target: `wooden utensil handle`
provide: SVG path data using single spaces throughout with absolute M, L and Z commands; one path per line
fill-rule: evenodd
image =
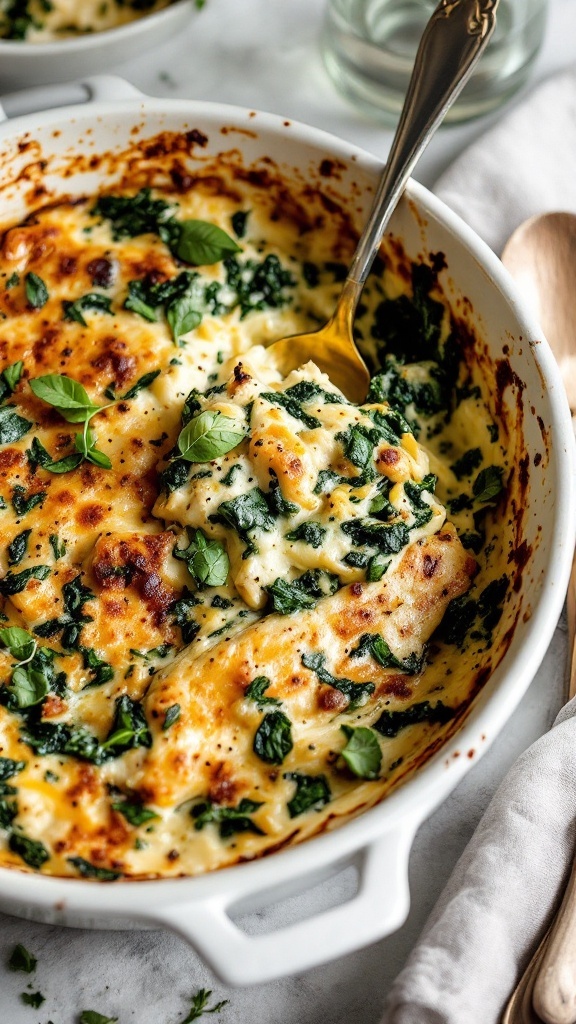
M 572 567 L 567 594 L 567 617 L 568 637 L 569 675 L 569 698 L 576 696 L 576 554 L 573 560 Z
M 534 987 L 533 1004 L 538 1016 L 547 1024 L 573 1024 L 576 1020 L 576 862 L 575 860 L 561 906 L 551 928 L 550 937 Z

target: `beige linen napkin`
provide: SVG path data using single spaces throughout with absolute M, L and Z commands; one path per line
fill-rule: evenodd
M 576 698 L 561 710 L 553 728 L 520 757 L 497 791 L 453 873 L 407 963 L 390 990 L 382 1024 L 496 1024 L 509 995 L 546 928 L 563 887 L 574 855 L 576 836 L 576 713 Z M 568 209 L 576 212 L 576 69 L 567 70 L 544 83 L 482 138 L 470 147 L 439 180 L 435 191 L 499 253 L 512 231 L 527 217 L 542 211 Z

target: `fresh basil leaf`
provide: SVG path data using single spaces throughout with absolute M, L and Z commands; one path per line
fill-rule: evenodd
M 313 808 L 317 810 L 331 800 L 331 793 L 327 779 L 323 774 L 316 776 L 307 775 L 299 772 L 286 772 L 282 777 L 296 783 L 296 791 L 294 796 L 287 804 L 289 816 L 293 818 Z
M 253 749 L 257 756 L 264 762 L 275 765 L 280 765 L 293 748 L 293 744 L 290 719 L 281 711 L 272 711 L 264 716 L 255 734 L 253 742 Z
M 379 777 L 382 758 L 382 752 L 377 736 L 370 728 L 362 727 L 351 727 L 343 724 L 341 728 L 347 739 L 347 743 L 341 752 L 342 757 L 353 774 L 362 779 L 373 780 Z
M 31 529 L 26 529 L 14 537 L 7 548 L 8 560 L 8 566 L 18 565 L 22 560 L 26 552 L 29 538 L 32 531 Z
M 20 942 L 14 948 L 8 961 L 8 966 L 11 970 L 29 974 L 33 972 L 37 965 L 37 960 Z
M 31 839 L 22 833 L 13 832 L 10 836 L 9 841 L 9 846 L 10 850 L 19 856 L 29 866 L 35 869 L 40 869 L 45 862 L 50 859 L 50 855 L 42 842 Z
M 238 446 L 245 436 L 245 430 L 239 425 L 237 421 L 218 412 L 206 410 L 193 418 L 184 428 L 178 437 L 178 447 L 182 457 L 188 462 L 207 462 L 226 454 Z
M 50 573 L 50 567 L 46 565 L 40 565 L 34 567 L 28 568 L 17 574 L 9 572 L 0 580 L 0 595 L 7 597 L 12 596 L 24 590 L 30 580 L 34 578 L 44 580 Z
M 255 702 L 260 710 L 264 705 L 280 705 L 281 701 L 279 699 L 265 695 L 265 691 L 270 687 L 271 683 L 270 679 L 265 676 L 258 676 L 249 684 L 244 693 L 244 697 Z
M 124 395 L 120 396 L 120 400 L 132 400 L 143 389 L 149 386 L 160 374 L 162 370 L 159 369 L 152 371 L 145 374 L 136 381 L 134 385 L 133 384 Z
M 481 471 L 476 478 L 473 485 L 473 492 L 476 501 L 483 503 L 491 501 L 500 493 L 503 488 L 503 471 L 502 467 L 492 465 Z
M 75 867 L 80 875 L 85 878 L 91 878 L 103 881 L 112 881 L 116 880 L 120 877 L 120 873 L 112 870 L 95 866 L 83 858 L 78 856 L 67 858 L 68 862 Z
M 119 1018 L 113 1018 L 103 1015 L 96 1011 L 90 1010 L 84 1010 L 80 1015 L 79 1024 L 117 1024 Z
M 167 321 L 171 329 L 174 343 L 181 348 L 180 341 L 181 337 L 198 327 L 202 320 L 202 313 L 197 308 L 197 297 L 193 294 L 184 296 L 174 299 L 166 308 L 166 315 Z
M 21 439 L 27 432 L 32 425 L 32 422 L 19 415 L 13 406 L 9 405 L 0 407 L 0 445 L 11 444 Z
M 126 800 L 121 802 L 112 803 L 112 808 L 119 813 L 133 826 L 139 826 L 154 819 L 158 819 L 159 815 L 135 801 Z
M 30 380 L 30 386 L 35 396 L 56 408 L 68 422 L 76 423 L 83 422 L 97 411 L 100 407 L 92 403 L 82 385 L 71 378 L 58 374 L 49 374 Z
M 31 707 L 41 702 L 49 692 L 49 684 L 44 674 L 30 667 L 26 668 L 18 666 L 13 671 L 10 683 L 7 688 L 10 694 L 15 698 L 18 708 L 26 708 Z
M 43 307 L 48 300 L 49 296 L 48 290 L 44 281 L 39 276 L 32 272 L 25 275 L 25 292 L 28 303 L 33 307 L 39 309 Z
M 112 465 L 111 461 L 107 455 L 95 448 L 96 438 L 94 433 L 89 426 L 83 433 L 75 434 L 75 445 L 79 453 L 81 459 L 84 458 L 101 468 L 110 469 Z
M 180 718 L 181 710 L 180 704 L 176 703 L 166 709 L 164 720 L 162 727 L 163 731 L 168 730 Z
M 0 402 L 13 393 L 23 373 L 24 365 L 22 361 L 18 361 L 6 367 L 0 375 Z
M 82 462 L 82 454 L 78 453 L 73 453 L 57 461 L 48 463 L 44 468 L 48 471 L 57 474 L 61 474 L 75 470 Z
M 179 229 L 175 241 L 170 246 L 175 255 L 185 263 L 201 266 L 213 264 L 220 261 L 227 255 L 242 251 L 239 245 L 224 231 L 216 225 L 200 220 L 186 220 L 178 224 Z
M 221 543 L 215 540 L 208 540 L 201 530 L 195 530 L 189 545 L 186 549 L 181 549 L 175 546 L 172 553 L 176 559 L 185 561 L 189 571 L 198 584 L 208 586 L 223 586 L 227 581 L 230 565 L 229 559 L 225 549 Z
M 11 656 L 20 662 L 27 660 L 32 656 L 36 647 L 36 642 L 32 636 L 25 630 L 16 626 L 11 626 L 0 629 L 0 641 L 5 647 L 9 649 Z M 0 769 L 0 779 L 2 779 L 2 774 Z

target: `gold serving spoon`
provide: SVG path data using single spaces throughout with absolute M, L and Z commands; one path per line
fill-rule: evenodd
M 511 237 L 502 254 L 502 261 L 514 278 L 537 316 L 559 365 L 576 427 L 576 214 L 559 212 L 536 216 L 522 224 Z M 509 1001 L 501 1024 L 530 1024 L 534 1021 L 542 1021 L 546 1024 L 574 1024 L 576 1020 L 576 857 L 562 903 L 551 926 Z M 569 697 L 576 695 L 576 557 L 573 561 L 567 596 L 569 655 Z
M 386 166 L 382 175 L 368 220 L 360 239 L 334 313 L 328 323 L 315 332 L 286 338 L 274 343 L 269 350 L 283 375 L 312 359 L 353 402 L 363 402 L 369 386 L 368 370 L 353 340 L 353 321 L 360 294 L 381 243 L 384 232 L 403 192 L 412 169 L 469 77 L 488 42 L 495 26 L 495 15 L 499 0 L 441 0 L 431 16 L 421 39 L 407 93 Z

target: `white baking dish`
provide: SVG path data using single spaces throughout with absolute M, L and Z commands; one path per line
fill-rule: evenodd
M 175 0 L 169 6 L 151 14 L 145 14 L 131 22 L 105 31 L 65 38 L 49 42 L 35 43 L 0 39 L 0 85 L 5 88 L 26 87 L 71 80 L 83 75 L 88 75 L 103 71 L 160 45 L 173 36 L 182 32 L 193 18 L 196 7 L 194 0 Z
M 410 779 L 380 804 L 335 830 L 272 856 L 197 878 L 175 880 L 118 881 L 114 885 L 22 873 L 0 868 L 0 909 L 40 921 L 85 927 L 145 927 L 163 925 L 180 932 L 228 984 L 253 984 L 301 970 L 350 952 L 397 929 L 409 912 L 407 869 L 414 832 L 489 745 L 519 702 L 549 645 L 562 605 L 574 545 L 574 446 L 572 424 L 555 361 L 497 258 L 464 224 L 426 190 L 412 182 L 392 225 L 410 255 L 442 251 L 449 266 L 442 279 L 456 307 L 465 308 L 484 343 L 487 364 L 501 357 L 505 345 L 510 386 L 505 391 L 505 403 L 523 410 L 523 441 L 529 462 L 523 467 L 531 479 L 525 500 L 523 539 L 534 550 L 526 562 L 514 599 L 517 623 L 498 667 L 479 692 L 467 717 L 452 736 Z M 33 161 L 36 173 L 56 187 L 68 153 L 120 151 L 138 137 L 150 137 L 160 131 L 200 131 L 208 140 L 201 154 L 238 150 L 248 164 L 267 157 L 302 182 L 318 180 L 318 169 L 329 158 L 340 162 L 338 177 L 330 180 L 332 195 L 346 196 L 360 223 L 382 165 L 374 158 L 333 137 L 273 116 L 218 105 L 144 98 L 119 78 L 93 78 L 71 88 L 73 101 L 91 97 L 89 104 L 22 117 L 0 126 L 0 212 L 2 221 L 22 214 L 21 184 Z M 252 910 L 301 890 L 351 863 L 358 867 L 358 892 L 345 904 L 277 932 L 251 937 L 236 927 L 230 913 Z M 80 194 L 114 182 L 114 161 L 104 171 L 93 171 L 88 160 L 74 178 L 61 179 L 62 191 Z M 4 100 L 4 116 L 31 109 L 40 98 L 31 91 Z M 66 91 L 42 91 L 40 102 L 61 101 Z M 40 156 L 47 164 L 37 172 Z

